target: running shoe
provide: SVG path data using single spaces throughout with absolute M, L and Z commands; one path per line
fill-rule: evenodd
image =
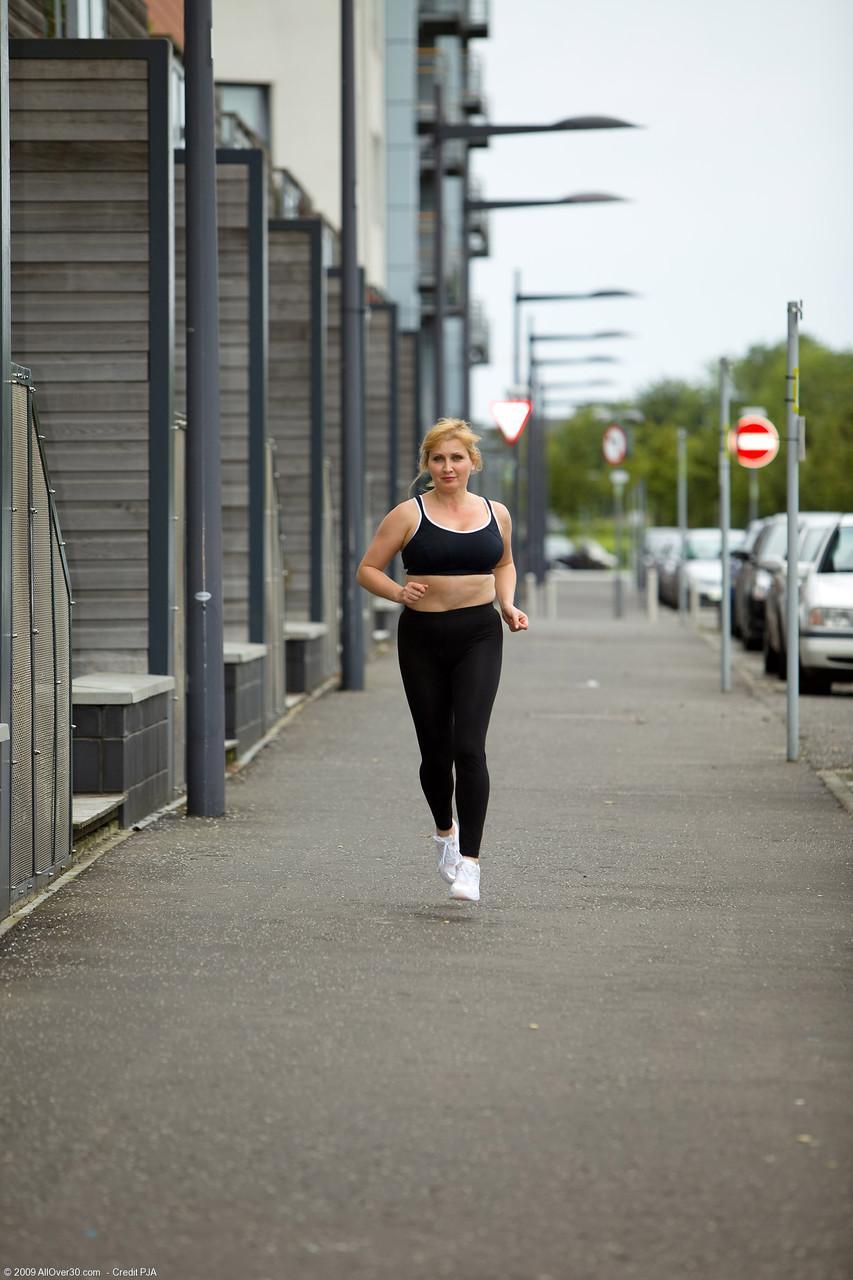
M 450 898 L 475 902 L 480 901 L 480 867 L 478 862 L 462 858 L 460 862 L 456 877 L 450 889 Z
M 445 881 L 450 884 L 454 882 L 460 860 L 458 827 L 454 820 L 452 824 L 452 832 L 450 836 L 445 837 L 435 834 L 433 838 L 438 846 L 438 872 Z

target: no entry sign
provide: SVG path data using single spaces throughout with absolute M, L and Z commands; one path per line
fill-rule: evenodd
M 763 416 L 755 415 L 745 415 L 738 420 L 735 437 L 735 447 L 737 459 L 742 466 L 753 469 L 762 468 L 771 462 L 777 455 L 779 448 L 779 434 L 773 423 Z
M 624 461 L 627 454 L 627 436 L 622 427 L 617 424 L 612 424 L 605 429 L 602 439 L 602 450 L 604 458 L 610 465 L 617 466 Z

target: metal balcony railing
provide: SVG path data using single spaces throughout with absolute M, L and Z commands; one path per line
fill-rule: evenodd
M 490 13 L 489 0 L 420 0 L 418 8 L 418 19 L 421 29 L 429 30 L 437 34 L 464 34 L 470 36 L 487 36 Z
M 435 284 L 434 258 L 435 246 L 435 214 L 428 211 L 419 214 L 419 289 L 427 292 L 422 301 L 423 310 L 428 313 L 432 310 Z M 458 311 L 461 301 L 462 269 L 461 253 L 457 249 L 445 249 L 445 300 L 448 312 Z
M 477 116 L 486 114 L 486 102 L 484 92 L 484 83 L 483 68 L 481 60 L 476 53 L 470 51 L 465 54 L 463 64 L 463 76 L 462 107 L 467 116 Z
M 490 328 L 483 304 L 479 301 L 472 301 L 471 308 L 469 335 L 469 361 L 471 365 L 490 364 Z
M 71 596 L 68 570 L 47 470 L 29 370 L 13 364 L 11 432 L 11 663 L 12 693 L 10 723 L 11 759 L 9 787 L 11 805 L 10 848 L 1 852 L 8 860 L 11 903 L 40 890 L 72 857 L 71 648 Z
M 469 241 L 469 254 L 473 257 L 487 257 L 490 253 L 490 224 L 488 211 L 484 209 L 472 209 L 467 213 L 467 226 Z M 469 199 L 478 200 L 483 198 L 482 184 L 472 177 L 469 181 Z

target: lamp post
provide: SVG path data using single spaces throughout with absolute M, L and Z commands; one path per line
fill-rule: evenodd
M 538 358 L 535 352 L 536 342 L 559 340 L 576 335 L 536 334 L 531 326 L 528 336 L 529 395 L 534 407 L 529 429 L 528 452 L 526 543 L 526 567 L 535 574 L 538 584 L 545 580 L 545 556 L 544 545 L 547 522 L 547 466 L 545 420 L 545 388 L 539 383 L 538 374 L 541 367 L 580 362 L 578 357 Z M 593 378 L 563 385 L 564 389 L 576 390 L 613 385 L 610 378 Z M 620 331 L 606 331 L 602 334 L 586 336 L 622 337 L 627 335 Z M 514 501 L 517 510 L 520 505 L 520 479 L 517 475 L 517 485 Z
M 425 129 L 433 134 L 435 161 L 435 185 L 436 233 L 434 239 L 434 298 L 435 368 L 434 372 L 435 406 L 437 415 L 442 412 L 444 391 L 443 333 L 439 334 L 446 309 L 446 297 L 443 264 L 443 228 L 439 226 L 441 220 L 443 175 L 443 144 L 448 141 L 459 140 L 466 142 L 484 141 L 494 137 L 526 134 L 618 129 L 637 127 L 627 122 L 613 117 L 601 116 L 582 116 L 567 118 L 548 124 L 477 124 L 445 121 L 439 83 L 436 88 L 434 121 Z M 467 272 L 467 246 L 463 244 L 464 268 Z M 467 240 L 467 217 L 463 227 L 463 241 Z M 467 307 L 467 287 L 463 286 L 463 298 Z M 467 324 L 463 322 L 463 332 L 467 330 Z M 468 356 L 465 352 L 466 371 Z
M 507 199 L 503 200 L 471 199 L 467 198 L 467 173 L 468 167 L 466 158 L 465 169 L 465 196 L 463 208 L 463 230 L 461 299 L 463 323 L 463 370 L 462 417 L 468 421 L 470 414 L 469 307 L 470 289 L 470 258 L 468 224 L 469 214 L 473 212 L 523 208 L 531 208 L 625 202 L 627 198 L 607 193 L 578 193 L 564 197 L 533 199 Z M 516 386 L 521 379 L 518 370 L 514 368 L 514 379 Z
M 514 277 L 513 310 L 513 377 L 516 384 L 521 383 L 520 358 L 520 309 L 522 304 L 534 302 L 603 300 L 617 298 L 635 298 L 641 296 L 633 291 L 621 289 L 600 289 L 585 293 L 521 293 L 520 273 L 516 271 Z

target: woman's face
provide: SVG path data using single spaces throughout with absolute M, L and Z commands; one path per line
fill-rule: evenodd
M 462 441 L 454 437 L 448 437 L 437 445 L 429 455 L 428 468 L 437 493 L 453 494 L 465 491 L 473 466 L 472 461 L 467 449 Z

